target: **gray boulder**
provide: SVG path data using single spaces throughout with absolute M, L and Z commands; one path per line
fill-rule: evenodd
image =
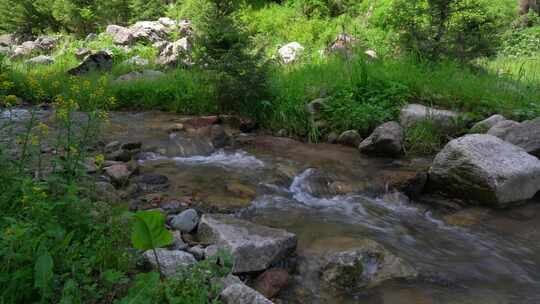
M 206 243 L 216 244 L 217 246 L 230 252 L 234 258 L 233 273 L 245 273 L 265 270 L 273 263 L 281 260 L 296 250 L 297 240 L 295 235 L 284 230 L 266 227 L 259 225 L 227 215 L 213 214 L 204 214 L 200 221 L 198 231 L 199 240 Z
M 177 65 L 180 61 L 184 60 L 186 64 L 187 57 L 188 57 L 192 47 L 187 37 L 185 37 L 180 39 L 175 42 L 160 45 L 161 49 L 158 60 L 159 64 L 173 66 Z
M 374 287 L 388 280 L 397 279 L 406 279 L 415 278 L 418 274 L 416 270 L 403 260 L 393 254 L 380 244 L 368 239 L 364 239 L 356 248 L 349 250 L 332 254 L 324 258 L 321 267 L 321 277 L 324 287 L 331 289 L 344 290 L 353 292 L 368 288 Z
M 427 121 L 432 123 L 436 127 L 449 132 L 453 132 L 457 126 L 458 113 L 452 111 L 435 109 L 418 104 L 410 104 L 402 108 L 400 115 L 400 123 L 405 128 L 410 128 Z
M 487 134 L 501 138 L 505 138 L 510 131 L 514 128 L 519 126 L 520 124 L 521 123 L 511 120 L 506 120 L 498 122 L 494 125 L 488 130 Z
M 301 56 L 304 51 L 304 48 L 300 43 L 296 42 L 292 42 L 285 45 L 278 50 L 278 54 L 280 59 L 283 63 L 287 64 L 291 63 L 295 61 Z
M 337 143 L 348 146 L 357 147 L 358 147 L 361 142 L 362 142 L 362 138 L 359 133 L 355 130 L 349 130 L 342 133 L 341 134 L 337 139 Z
M 77 76 L 86 74 L 93 71 L 107 71 L 112 68 L 113 60 L 112 56 L 109 52 L 103 51 L 99 51 L 99 52 L 92 54 L 88 56 L 76 67 L 68 71 L 69 74 Z
M 41 56 L 34 57 L 26 61 L 27 64 L 40 65 L 49 65 L 54 63 L 55 61 L 55 59 L 53 57 L 44 55 L 39 55 Z
M 14 47 L 13 52 L 11 59 L 17 59 L 31 55 L 33 51 L 37 50 L 37 46 L 34 41 L 27 41 L 19 45 Z
M 46 52 L 51 51 L 57 47 L 59 40 L 57 37 L 49 36 L 42 36 L 40 37 L 39 37 L 34 41 L 36 48 L 42 51 Z
M 86 48 L 80 48 L 76 50 L 74 55 L 75 55 L 76 58 L 80 60 L 84 59 L 84 58 L 92 53 L 92 51 L 90 49 Z
M 169 277 L 177 274 L 180 268 L 189 266 L 197 262 L 195 258 L 189 253 L 184 251 L 176 250 L 169 250 L 158 248 L 156 251 L 161 269 L 162 274 Z M 148 262 L 156 269 L 158 269 L 158 266 L 153 250 L 145 251 L 143 255 Z
M 4 34 L 0 35 L 0 46 L 5 47 L 11 47 L 15 45 L 15 39 L 12 34 Z
M 520 124 L 509 124 L 505 132 L 500 132 L 498 137 L 504 140 L 522 148 L 529 153 L 537 157 L 540 157 L 540 117 L 533 120 L 524 122 Z M 495 133 L 494 129 L 491 134 Z
M 220 294 L 220 300 L 225 304 L 272 304 L 274 303 L 263 296 L 263 295 L 251 288 L 242 283 L 237 283 L 229 286 L 223 290 Z
M 373 155 L 394 157 L 399 156 L 403 153 L 403 128 L 396 122 L 388 122 L 376 128 L 372 134 L 359 145 L 359 150 L 363 153 Z
M 494 207 L 503 207 L 532 198 L 540 189 L 540 161 L 521 148 L 490 135 L 482 135 L 476 134 L 463 137 L 450 141 L 436 157 L 429 171 L 428 189 L 441 193 L 448 197 L 460 198 L 471 203 L 478 203 Z
M 473 133 L 477 133 L 484 134 L 488 131 L 494 126 L 498 123 L 502 121 L 506 121 L 506 119 L 503 115 L 495 114 L 497 115 L 493 115 L 488 118 L 477 123 L 471 128 L 471 132 Z
M 105 32 L 113 38 L 113 42 L 114 44 L 123 45 L 128 45 L 132 43 L 134 39 L 131 32 L 128 28 L 116 25 L 108 25 Z
M 192 231 L 196 228 L 199 221 L 199 217 L 197 211 L 193 209 L 189 209 L 182 212 L 174 217 L 171 222 L 171 227 L 182 232 L 188 233 Z
M 121 186 L 127 184 L 129 178 L 133 172 L 128 166 L 129 165 L 125 164 L 121 163 L 122 164 L 116 164 L 105 168 L 105 174 L 109 177 L 110 177 L 112 182 L 116 185 Z
M 118 77 L 115 82 L 125 82 L 141 80 L 155 80 L 161 77 L 165 76 L 165 73 L 159 71 L 151 70 L 145 70 L 141 72 L 135 71 L 131 72 Z
M 139 42 L 154 43 L 160 41 L 166 40 L 169 33 L 170 33 L 170 29 L 161 23 L 157 21 L 139 21 L 130 27 L 129 29 L 134 40 L 133 42 Z

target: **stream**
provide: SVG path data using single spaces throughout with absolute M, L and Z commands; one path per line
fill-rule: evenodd
M 190 197 L 204 211 L 232 213 L 256 223 L 287 230 L 298 235 L 297 264 L 293 282 L 280 296 L 282 303 L 315 303 L 426 304 L 430 303 L 453 304 L 477 304 L 540 303 L 540 199 L 535 199 L 524 206 L 506 210 L 477 210 L 467 215 L 465 224 L 450 220 L 448 216 L 428 206 L 409 201 L 405 197 L 386 191 L 382 176 L 392 176 L 424 168 L 429 165 L 430 159 L 408 159 L 398 160 L 363 156 L 354 148 L 325 144 L 307 144 L 289 139 L 262 135 L 235 134 L 233 143 L 222 149 L 214 149 L 209 141 L 203 138 L 187 136 L 186 132 L 166 133 L 167 126 L 184 121 L 182 117 L 172 114 L 157 112 L 138 113 L 114 113 L 105 135 L 108 140 L 141 141 L 147 152 L 139 160 L 141 174 L 159 174 L 169 177 L 170 186 L 164 193 L 170 198 Z M 419 270 L 419 278 L 411 282 L 390 282 L 358 294 L 326 294 L 320 291 L 318 278 L 310 262 L 313 257 L 354 248 L 356 243 L 365 238 L 375 240 Z

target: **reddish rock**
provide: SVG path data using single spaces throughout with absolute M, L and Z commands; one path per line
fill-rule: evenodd
M 412 198 L 417 198 L 422 192 L 424 188 L 427 181 L 427 173 L 422 171 L 389 171 L 381 171 L 374 179 L 375 185 L 385 191 L 389 191 L 396 190 L 404 193 Z
M 261 293 L 267 298 L 272 298 L 276 296 L 280 291 L 288 285 L 290 276 L 286 269 L 280 268 L 273 268 L 266 271 L 257 277 L 254 284 L 254 289 Z
M 218 123 L 220 119 L 216 116 L 204 116 L 202 117 L 198 117 L 192 118 L 186 121 L 185 124 L 197 129 L 197 128 L 201 128 L 210 126 Z

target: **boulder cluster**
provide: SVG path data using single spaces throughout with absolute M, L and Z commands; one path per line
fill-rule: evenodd
M 422 183 L 422 192 L 459 200 L 464 205 L 481 205 L 499 208 L 520 204 L 534 196 L 540 189 L 540 118 L 519 123 L 497 114 L 473 125 L 468 133 L 452 140 L 437 154 Z M 377 127 L 369 137 L 363 139 L 356 130 L 348 130 L 339 135 L 330 135 L 327 139 L 331 142 L 356 147 L 364 154 L 382 157 L 398 157 L 404 155 L 405 130 L 427 122 L 442 134 L 449 135 L 458 134 L 469 121 L 466 116 L 453 111 L 438 109 L 418 104 L 410 104 L 401 109 L 399 122 L 387 122 Z M 320 98 L 308 104 L 306 110 L 315 124 L 324 125 L 319 115 L 326 99 Z M 415 195 L 418 196 L 419 191 L 415 189 Z

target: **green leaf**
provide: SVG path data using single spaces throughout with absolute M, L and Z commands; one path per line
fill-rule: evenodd
M 173 238 L 172 234 L 165 228 L 165 218 L 159 211 L 149 211 L 145 212 L 139 212 L 134 215 L 135 220 L 131 237 L 132 243 L 135 248 L 142 250 L 148 250 L 166 246 L 172 244 Z
M 135 283 L 128 291 L 128 295 L 119 302 L 119 304 L 144 304 L 159 303 L 160 295 L 160 275 L 155 272 L 150 272 L 137 275 Z
M 43 297 L 47 297 L 49 293 L 50 289 L 50 283 L 53 277 L 53 271 L 54 263 L 52 257 L 48 251 L 45 251 L 37 258 L 34 269 L 35 270 L 34 279 L 34 287 L 39 288 L 41 291 Z

